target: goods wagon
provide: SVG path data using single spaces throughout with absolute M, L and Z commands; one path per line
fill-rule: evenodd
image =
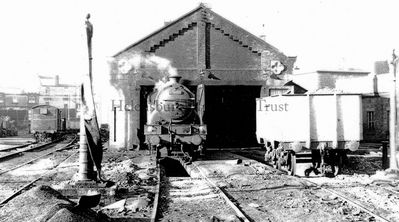
M 323 172 L 326 166 L 331 165 L 332 173 L 337 174 L 341 169 L 346 150 L 354 151 L 358 149 L 360 140 L 362 140 L 362 100 L 361 95 L 355 94 L 303 94 L 299 95 L 284 95 L 269 97 L 265 97 L 257 99 L 257 110 L 256 131 L 258 142 L 265 145 L 266 149 L 265 160 L 270 161 L 278 168 L 282 167 L 286 167 L 291 174 L 295 174 L 296 164 L 296 154 L 307 150 L 311 151 L 313 165 L 316 169 L 320 167 Z

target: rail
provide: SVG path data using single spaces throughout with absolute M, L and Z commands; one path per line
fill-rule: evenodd
M 60 151 L 69 147 L 77 140 L 77 136 L 75 136 L 75 138 L 70 142 L 64 146 L 60 148 L 35 158 L 21 164 L 6 170 L 0 171 L 0 175 L 1 175 L 8 172 L 19 168 L 31 163 L 35 161 L 51 154 L 55 152 L 56 152 Z M 56 142 L 52 142 L 52 143 L 45 144 L 38 147 L 34 147 L 37 149 L 42 148 L 46 146 L 51 145 Z M 28 151 L 32 151 L 34 149 L 31 149 L 23 151 L 24 152 Z
M 61 164 L 67 160 L 71 157 L 79 152 L 80 151 L 76 151 L 72 153 L 72 154 L 65 158 L 59 163 L 54 166 L 50 169 L 49 168 L 48 172 L 43 174 L 39 177 L 29 182 L 23 186 L 15 192 L 0 202 L 0 208 L 2 207 L 8 202 L 14 198 L 18 195 L 23 191 L 27 189 L 36 182 L 49 174 Z M 75 135 L 75 138 L 69 143 L 62 147 L 51 152 L 34 159 L 11 169 L 9 169 L 5 171 L 0 172 L 0 175 L 15 169 L 19 168 L 39 159 L 50 154 L 67 148 L 70 146 L 76 141 L 77 137 Z

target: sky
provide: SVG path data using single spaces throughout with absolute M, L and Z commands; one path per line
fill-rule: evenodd
M 93 42 L 93 74 L 98 87 L 107 85 L 109 81 L 109 68 L 106 61 L 114 54 L 163 26 L 164 22 L 174 20 L 198 6 L 201 1 L 191 0 L 146 1 L 130 0 L 97 1 L 81 0 L 16 0 L 12 1 L 2 1 L 0 9 L 0 70 L 1 74 L 0 91 L 14 90 L 37 91 L 39 83 L 38 75 L 59 75 L 62 82 L 80 83 L 84 74 L 88 73 L 88 63 L 85 28 L 84 22 L 87 13 L 91 14 L 91 21 L 94 27 Z M 297 56 L 298 74 L 321 69 L 346 69 L 351 68 L 372 71 L 374 61 L 391 59 L 392 49 L 397 48 L 399 53 L 398 7 L 399 2 L 392 0 L 305 0 L 248 0 L 244 1 L 210 0 L 204 2 L 215 12 L 257 36 L 266 35 L 266 41 L 288 56 Z

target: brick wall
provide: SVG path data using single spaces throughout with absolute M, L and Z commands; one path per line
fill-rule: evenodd
M 196 33 L 196 29 L 191 29 L 173 41 L 168 42 L 165 46 L 158 48 L 155 53 L 156 55 L 164 58 L 168 58 L 171 62 L 173 67 L 180 68 L 196 68 L 197 60 L 197 50 Z
M 211 68 L 214 69 L 224 68 L 235 69 L 260 69 L 260 60 L 261 56 L 252 52 L 247 48 L 230 39 L 220 32 L 216 30 L 212 30 L 210 38 L 211 40 L 211 52 L 210 56 L 211 60 Z
M 362 101 L 363 107 L 363 140 L 368 141 L 376 141 L 387 140 L 389 137 L 389 98 L 375 96 L 371 97 L 363 97 Z M 373 115 L 374 119 L 374 128 L 370 127 L 369 120 L 369 115 Z

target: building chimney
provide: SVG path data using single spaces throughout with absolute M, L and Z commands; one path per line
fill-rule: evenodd
M 384 74 L 389 73 L 389 66 L 388 61 L 384 60 L 386 61 L 375 61 L 374 66 L 374 70 L 375 74 Z
M 266 35 L 260 35 L 259 38 L 260 38 L 264 41 L 266 41 Z
M 55 77 L 55 85 L 58 86 L 59 84 L 59 77 L 57 74 Z

